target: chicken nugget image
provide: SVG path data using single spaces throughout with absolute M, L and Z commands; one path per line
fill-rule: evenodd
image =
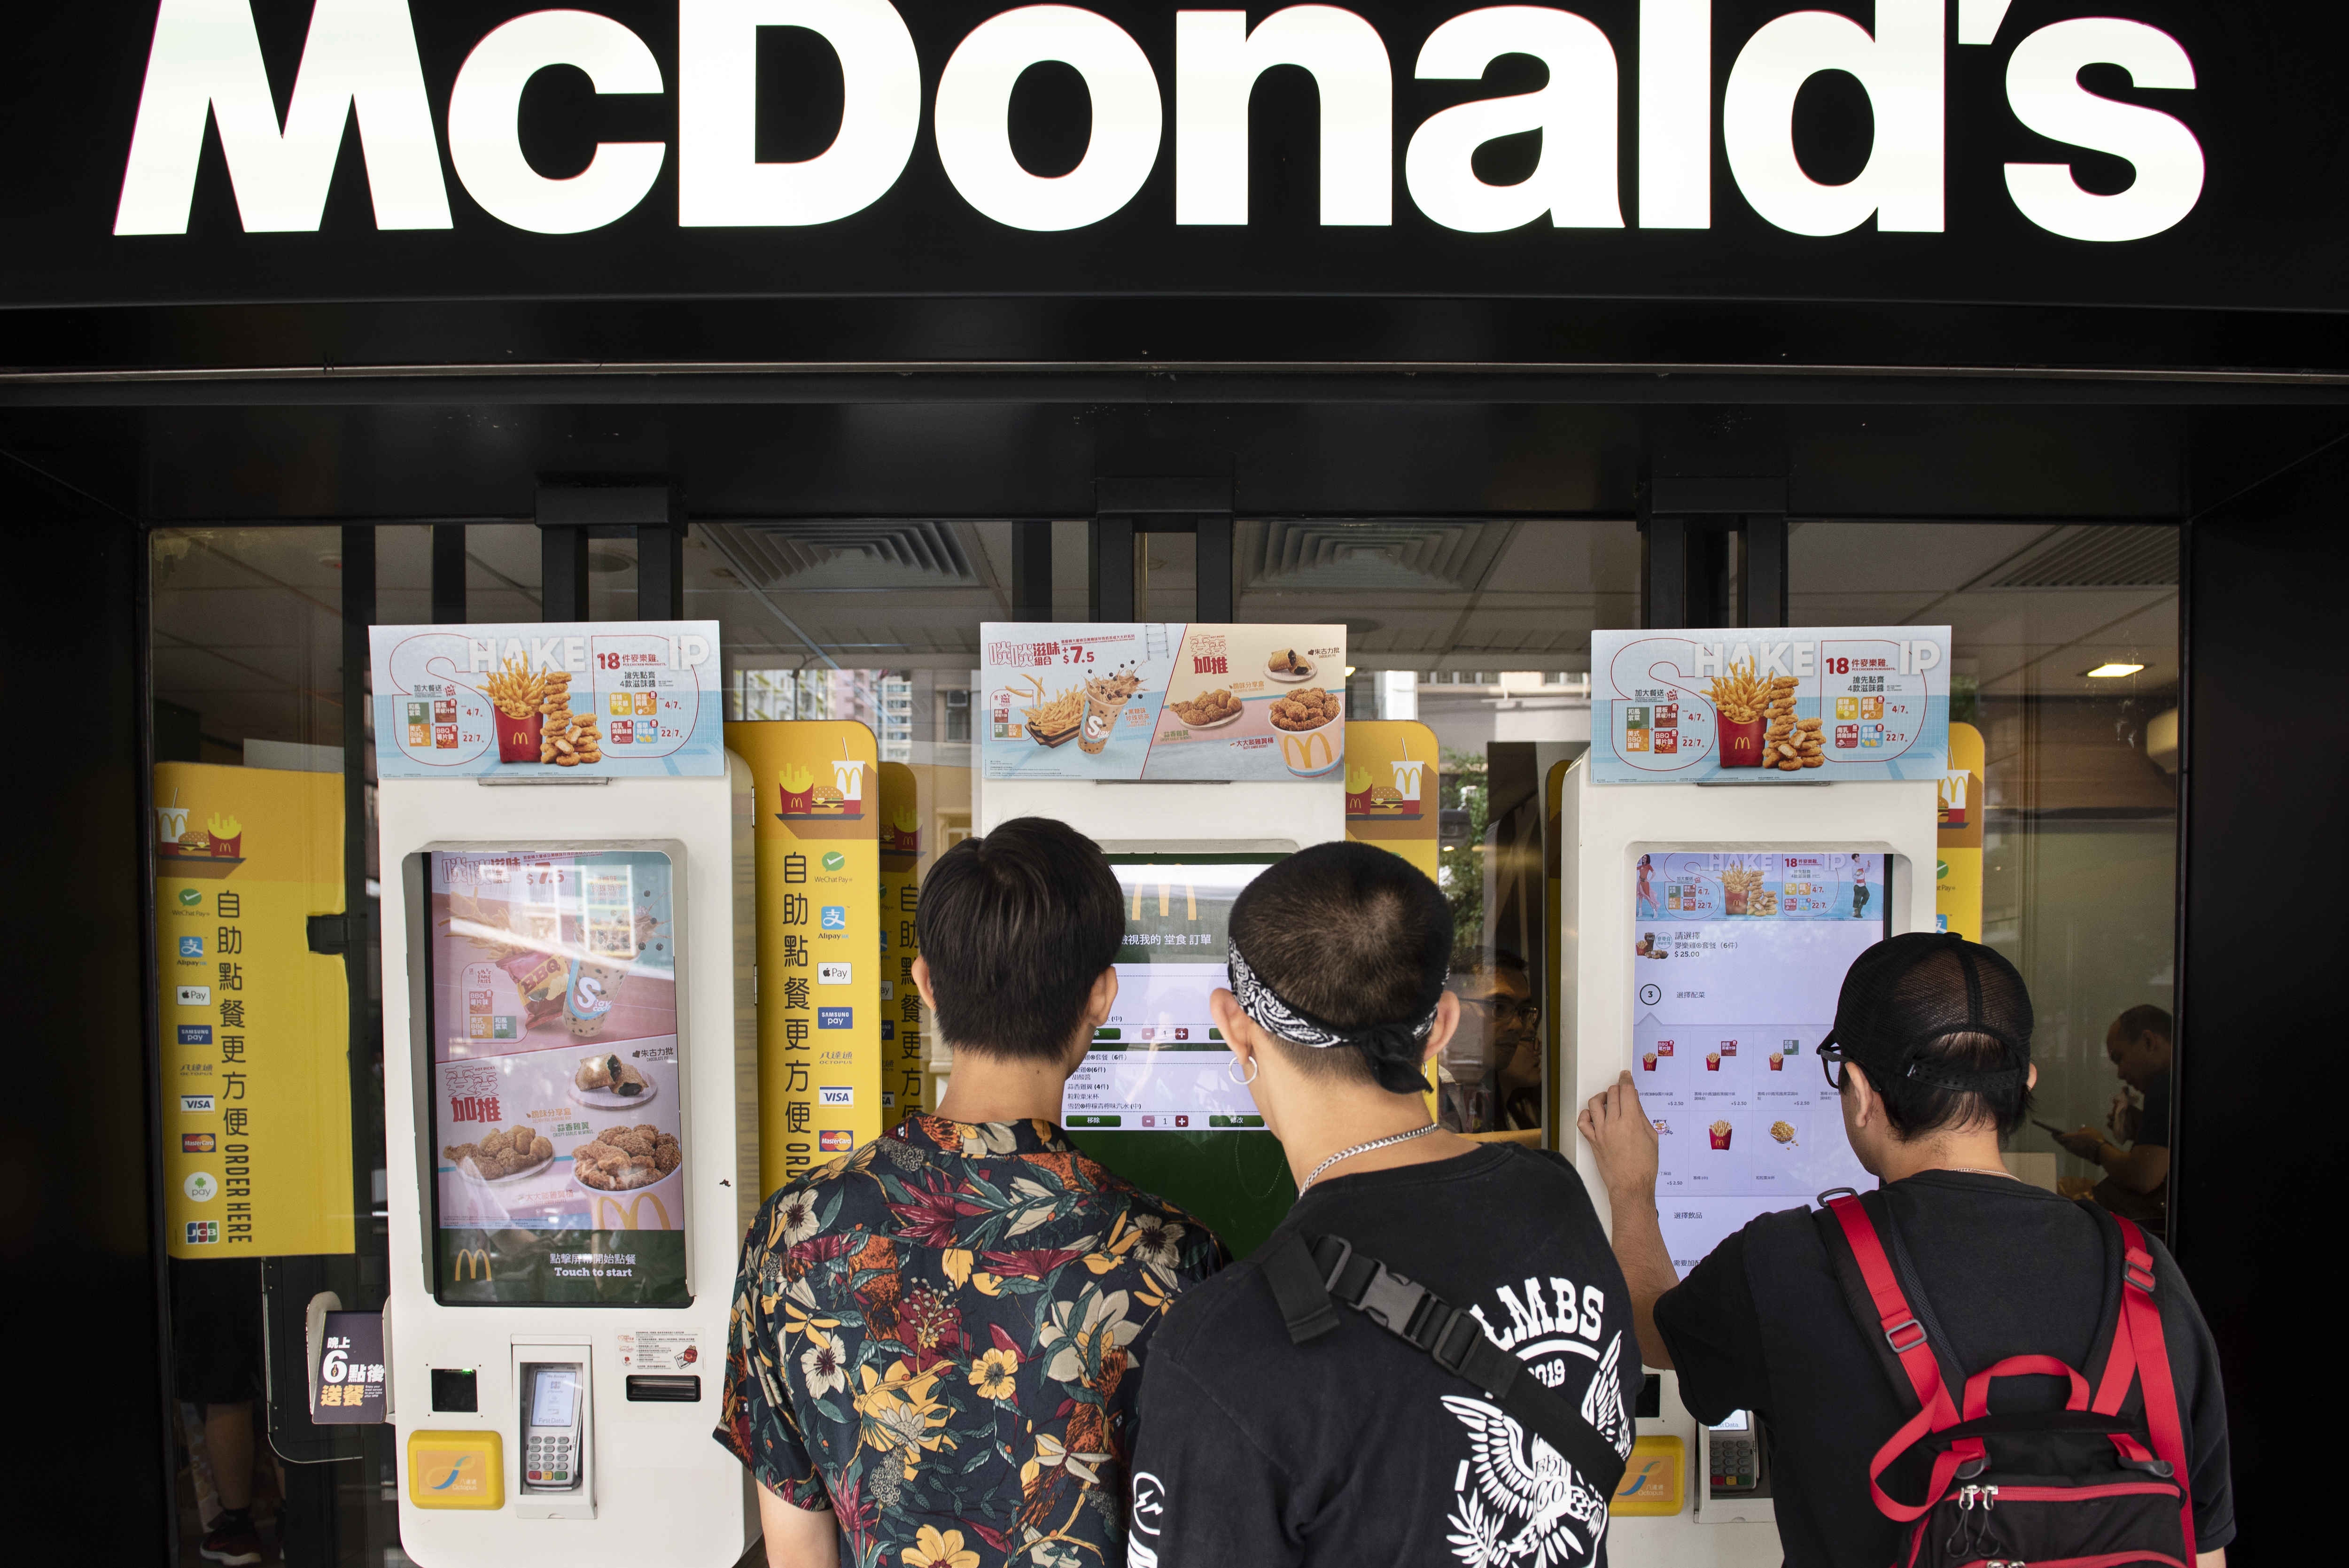
M 651 1124 L 636 1124 L 631 1130 L 649 1141 L 656 1143 L 666 1135 L 657 1127 Z
M 601 1165 L 588 1165 L 578 1168 L 576 1172 L 577 1180 L 584 1185 L 599 1190 L 610 1191 L 614 1184 L 611 1178 Z
M 533 1162 L 543 1161 L 553 1158 L 554 1147 L 551 1140 L 543 1134 L 533 1137 L 530 1149 L 530 1157 Z
M 595 1140 L 608 1146 L 618 1147 L 619 1138 L 631 1130 L 619 1126 L 604 1128 L 598 1134 Z
M 648 1154 L 631 1158 L 618 1174 L 620 1184 L 628 1189 L 648 1185 L 659 1179 L 662 1173 L 657 1169 L 655 1161 Z
M 653 1159 L 656 1171 L 664 1176 L 677 1170 L 681 1162 L 681 1150 L 673 1140 L 657 1146 Z
M 649 1157 L 653 1148 L 652 1140 L 645 1138 L 632 1130 L 623 1130 L 617 1136 L 609 1141 L 631 1157 Z
M 476 1147 L 479 1152 L 485 1155 L 502 1154 L 504 1150 L 507 1136 L 502 1129 L 492 1130 L 482 1137 Z

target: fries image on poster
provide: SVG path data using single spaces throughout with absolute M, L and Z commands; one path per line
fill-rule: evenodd
M 386 779 L 468 778 L 533 769 L 552 776 L 705 776 L 723 771 L 718 627 L 715 622 L 611 622 L 604 623 L 374 627 L 370 629 L 379 767 Z
M 1593 780 L 1601 783 L 1706 781 L 1756 783 L 1940 778 L 1949 748 L 1950 647 L 1946 626 L 1602 631 L 1593 634 Z
M 665 1301 L 684 1295 L 684 1153 L 673 905 L 674 874 L 667 856 L 655 851 L 433 854 L 429 869 L 436 1212 L 442 1300 L 450 1302 Z
M 988 623 L 984 626 L 982 755 L 990 779 L 1319 779 L 1343 772 L 1346 629 L 1341 625 L 1277 624 Z

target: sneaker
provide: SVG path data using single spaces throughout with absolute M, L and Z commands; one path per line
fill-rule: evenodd
M 200 1554 L 204 1560 L 229 1565 L 233 1568 L 248 1568 L 262 1563 L 261 1543 L 249 1511 L 222 1514 L 200 1543 Z

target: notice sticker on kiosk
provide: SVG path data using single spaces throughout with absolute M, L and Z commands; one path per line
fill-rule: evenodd
M 1879 853 L 1660 851 L 1638 855 L 1633 880 L 1634 1059 L 1639 1091 L 1660 1132 L 1659 1209 L 1662 1233 L 1675 1268 L 1682 1276 L 1723 1239 L 1763 1212 L 1798 1206 L 1820 1191 L 1872 1184 L 1845 1140 L 1838 1097 L 1816 1060 L 1818 1043 L 1829 1032 L 1843 975 L 1860 952 L 1890 934 L 1887 855 Z
M 429 927 L 426 944 L 438 1300 L 449 1305 L 680 1303 L 688 1299 L 674 882 L 671 858 L 656 851 L 521 851 L 423 855 Z

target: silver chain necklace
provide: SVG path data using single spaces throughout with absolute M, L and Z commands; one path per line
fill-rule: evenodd
M 1362 1143 L 1332 1154 L 1317 1165 L 1299 1187 L 1298 1194 L 1299 1201 L 1314 1182 L 1333 1165 L 1357 1155 L 1417 1139 L 1440 1130 L 1440 1124 L 1432 1122 L 1418 1129 Z

